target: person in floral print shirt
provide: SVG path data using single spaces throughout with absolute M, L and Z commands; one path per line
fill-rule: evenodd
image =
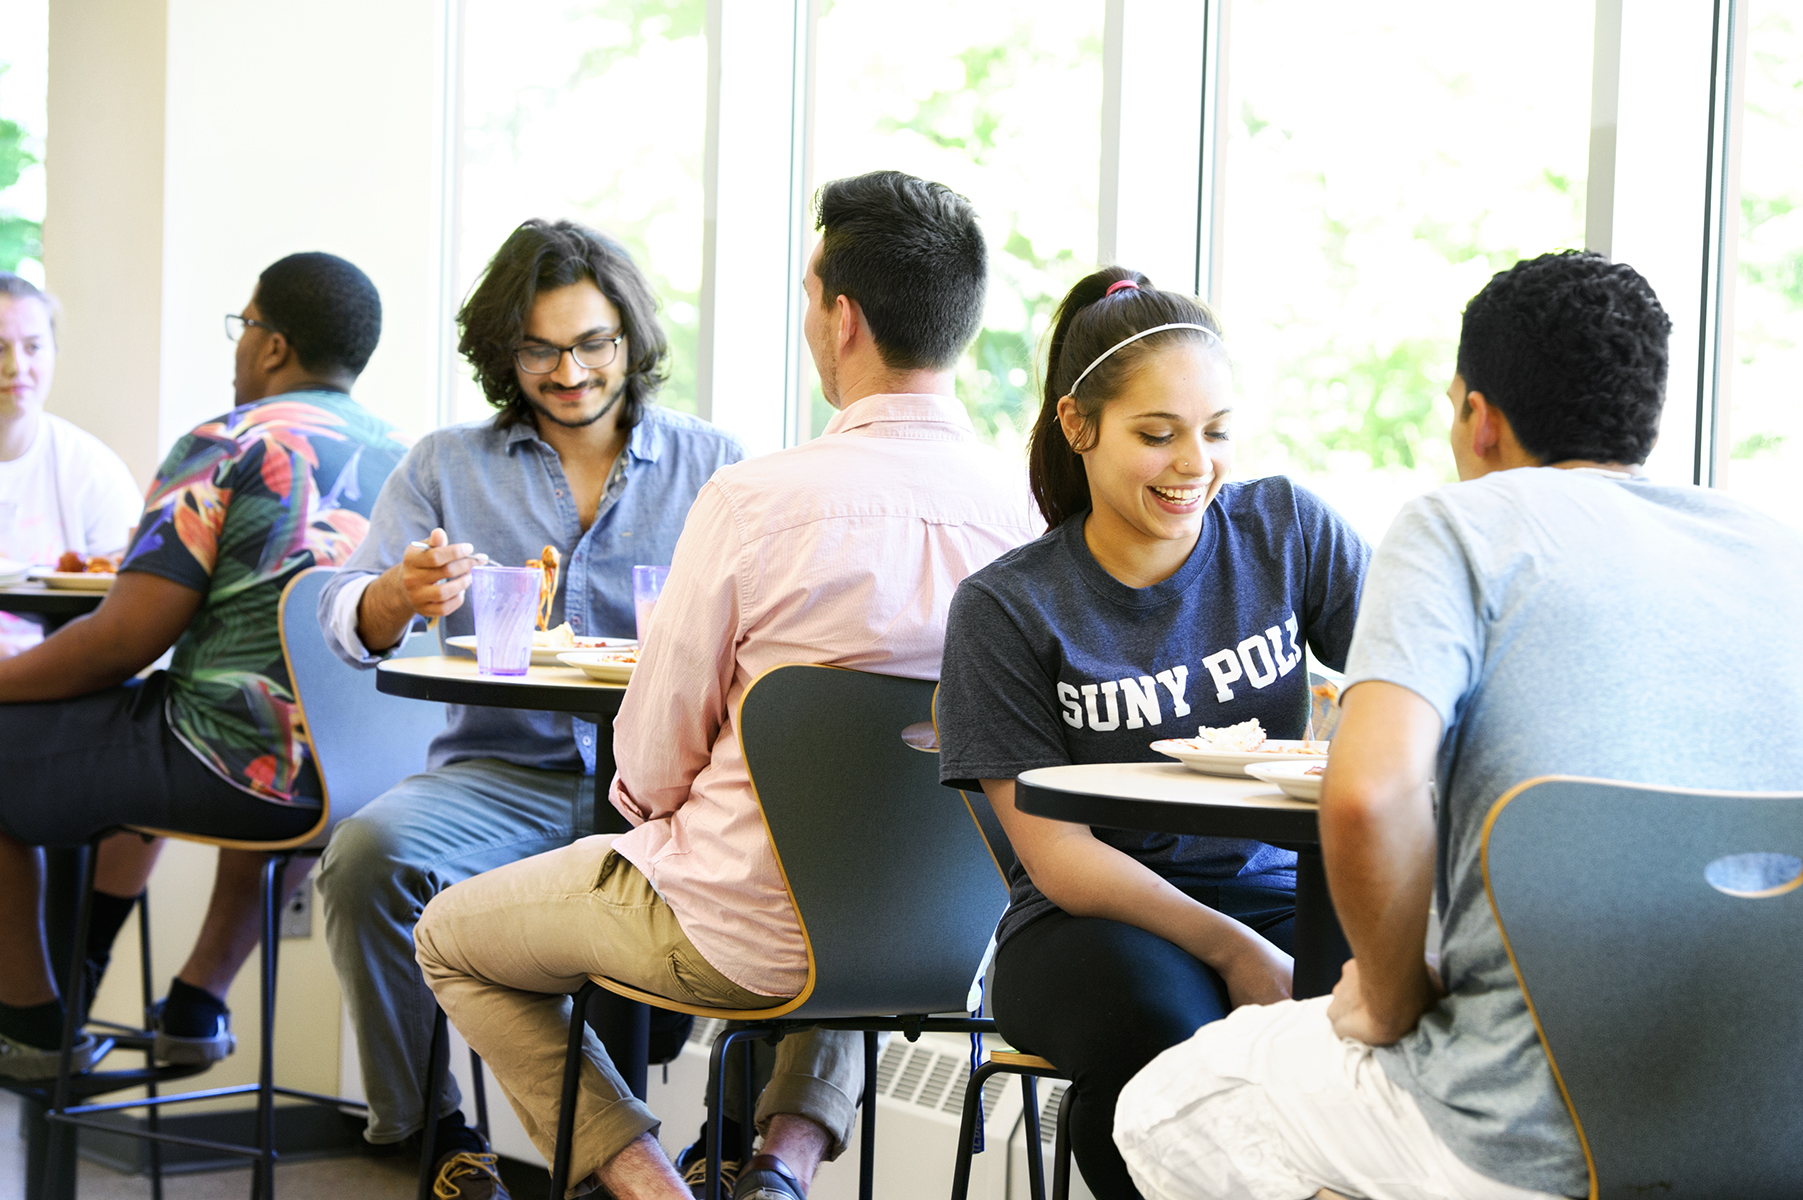
M 98 610 L 0 666 L 0 877 L 0 1075 L 31 1079 L 55 1073 L 64 1009 L 48 967 L 40 910 L 42 883 L 36 846 L 77 846 L 110 826 L 133 825 L 265 842 L 304 834 L 318 820 L 322 791 L 300 734 L 298 709 L 280 648 L 277 607 L 287 581 L 311 565 L 340 565 L 363 538 L 375 495 L 408 446 L 399 433 L 358 405 L 348 393 L 379 339 L 381 312 L 377 290 L 357 267 L 330 254 L 287 256 L 263 271 L 249 305 L 226 321 L 236 348 L 233 410 L 180 438 L 160 468 L 117 580 Z M 158 1009 L 156 1054 L 166 1062 L 206 1063 L 224 1057 L 235 1045 L 222 997 L 257 940 L 260 854 L 222 849 L 212 900 L 198 943 Z M 159 845 L 126 833 L 103 842 L 88 953 L 91 996 L 113 940 L 153 865 Z M 77 1048 L 83 1068 L 104 1053 L 105 1043 L 87 1034 Z M 171 649 L 169 669 L 135 677 Z M 306 878 L 303 866 L 283 881 L 290 891 Z

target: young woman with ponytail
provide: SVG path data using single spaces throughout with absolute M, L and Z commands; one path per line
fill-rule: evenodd
M 951 605 L 938 706 L 944 782 L 986 794 L 1021 860 L 1011 875 L 1011 903 L 998 928 L 991 1000 L 1000 1031 L 1016 1048 L 1045 1056 L 1071 1077 L 1073 1147 L 1085 1181 L 1099 1200 L 1139 1197 L 1111 1137 L 1118 1090 L 1152 1058 L 1240 1004 L 1272 1002 L 1290 995 L 1295 854 L 1250 841 L 1090 829 L 1020 813 L 1013 805 L 1014 778 L 1027 768 L 1083 762 L 1163 761 L 1149 743 L 1258 717 L 1270 738 L 1303 737 L 1310 705 L 1303 645 L 1331 668 L 1344 665 L 1369 547 L 1325 502 L 1280 476 L 1230 484 L 1232 375 L 1217 318 L 1194 297 L 1157 289 L 1142 274 L 1113 266 L 1083 279 L 1062 302 L 1051 334 L 1043 404 L 1030 444 L 1029 481 L 1050 530 L 965 580 Z

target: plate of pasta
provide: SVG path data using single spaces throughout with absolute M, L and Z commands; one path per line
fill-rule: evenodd
M 637 648 L 614 651 L 581 650 L 564 652 L 557 656 L 560 663 L 579 669 L 589 678 L 600 682 L 625 683 L 629 681 L 636 666 L 638 655 Z
M 560 665 L 559 656 L 566 652 L 578 650 L 634 650 L 638 644 L 637 639 L 610 637 L 582 637 L 573 635 L 567 622 L 551 630 L 534 630 L 530 662 L 536 666 L 555 666 Z M 472 635 L 459 635 L 444 639 L 446 646 L 473 656 L 476 651 L 476 638 Z

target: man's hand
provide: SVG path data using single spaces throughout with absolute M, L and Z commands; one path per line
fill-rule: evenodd
M 1418 1022 L 1418 1016 L 1403 1026 L 1381 1022 L 1368 1003 L 1362 986 L 1356 957 L 1345 962 L 1340 980 L 1335 986 L 1327 1014 L 1335 1035 L 1376 1046 L 1393 1044 L 1412 1030 Z M 1444 993 L 1432 971 L 1426 971 L 1430 991 L 1423 1011 Z
M 370 652 L 381 652 L 397 644 L 415 615 L 438 618 L 460 609 L 471 581 L 470 570 L 486 560 L 473 554 L 473 546 L 465 543 L 450 544 L 444 529 L 433 528 L 423 549 L 410 545 L 399 562 L 374 580 L 364 592 L 358 608 L 358 635 Z
M 442 617 L 460 608 L 471 581 L 470 571 L 487 559 L 473 555 L 473 546 L 467 543 L 449 544 L 447 534 L 440 528 L 435 528 L 428 537 L 425 549 L 409 547 L 399 564 L 391 570 L 397 577 L 412 612 L 430 618 Z

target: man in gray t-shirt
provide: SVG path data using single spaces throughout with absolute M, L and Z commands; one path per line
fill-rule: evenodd
M 1793 736 L 1803 709 L 1803 648 L 1785 634 L 1803 624 L 1803 536 L 1713 490 L 1652 484 L 1636 473 L 1657 435 L 1671 325 L 1641 276 L 1594 254 L 1570 252 L 1524 262 L 1496 276 L 1466 309 L 1454 384 L 1452 443 L 1462 482 L 1420 497 L 1399 515 L 1371 564 L 1347 669 L 1344 711 L 1323 788 L 1321 826 L 1330 884 L 1354 957 L 1333 997 L 1240 1010 L 1154 1061 L 1123 1092 L 1114 1136 L 1147 1197 L 1307 1197 L 1322 1187 L 1354 1197 L 1586 1195 L 1586 1162 L 1487 905 L 1479 862 L 1483 821 L 1494 801 L 1524 779 L 1558 773 L 1684 787 L 1783 791 L 1803 776 L 1803 749 Z M 1426 945 L 1430 897 L 1444 930 L 1437 946 Z

